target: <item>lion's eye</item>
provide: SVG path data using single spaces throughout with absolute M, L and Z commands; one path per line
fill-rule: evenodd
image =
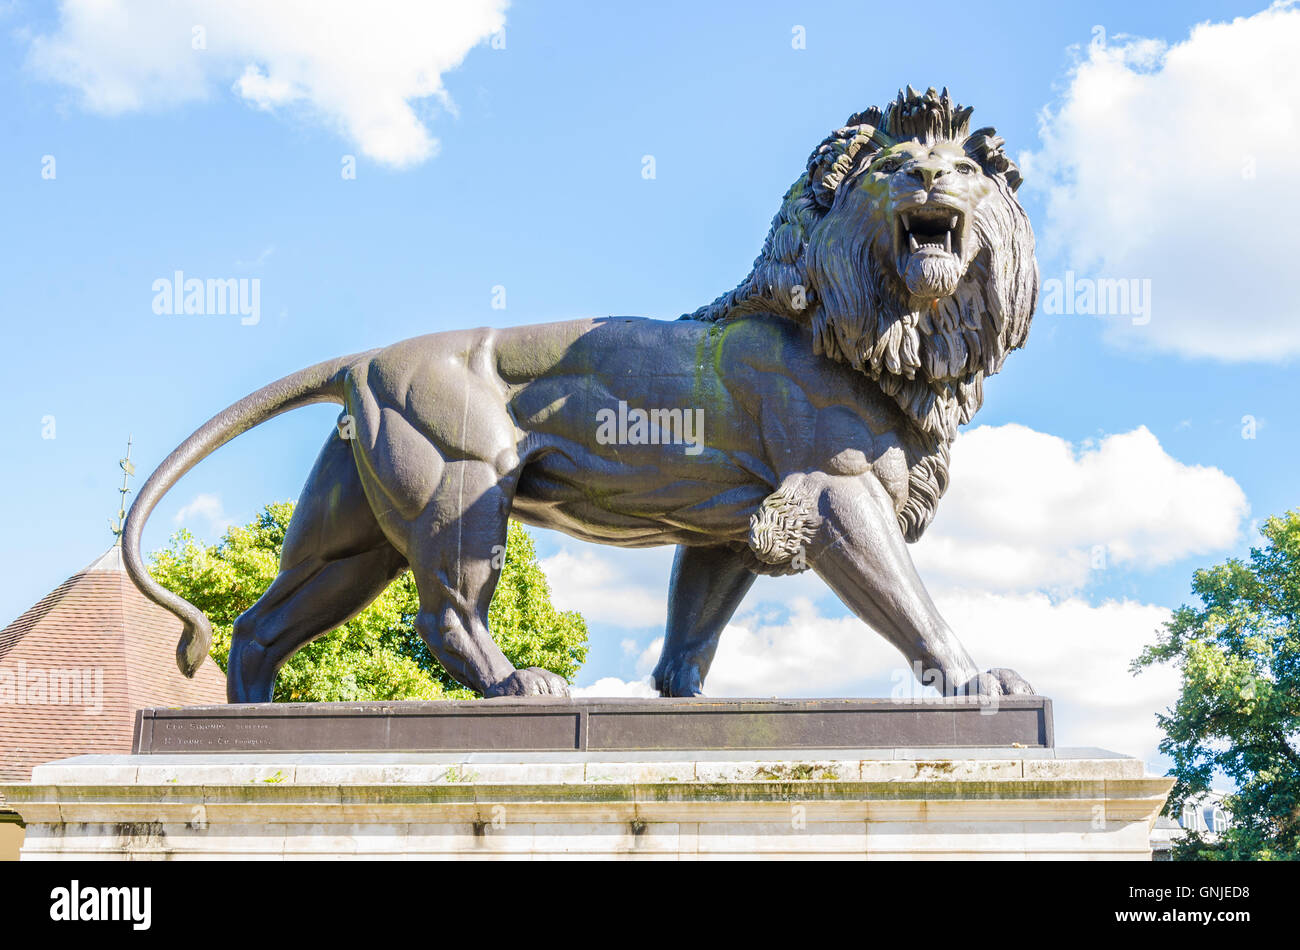
M 897 157 L 892 157 L 884 160 L 877 165 L 876 171 L 880 173 L 891 174 L 899 169 L 903 163 L 901 159 Z
M 976 170 L 975 166 L 969 162 L 958 162 L 955 167 L 958 172 L 965 175 L 973 174 Z

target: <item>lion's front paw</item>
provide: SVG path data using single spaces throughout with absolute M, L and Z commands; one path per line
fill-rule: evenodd
M 484 693 L 485 698 L 508 696 L 550 695 L 555 696 L 569 696 L 568 682 L 562 677 L 550 671 L 536 667 L 516 670 L 499 682 L 488 688 Z
M 656 668 L 653 675 L 654 687 L 662 697 L 691 697 L 704 695 L 698 666 L 691 663 L 672 663 L 665 669 Z
M 1026 680 L 1014 671 L 1006 668 L 993 668 L 986 672 L 978 674 L 966 683 L 959 691 L 959 695 L 1001 696 L 1008 695 L 1035 695 L 1035 691 Z

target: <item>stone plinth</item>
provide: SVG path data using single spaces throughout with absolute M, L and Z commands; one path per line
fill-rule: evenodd
M 134 753 L 393 752 L 527 752 L 669 750 L 856 749 L 906 747 L 1051 747 L 1054 743 L 1051 699 L 1038 696 L 1013 696 L 992 701 L 981 697 L 939 697 L 920 699 L 713 699 L 707 698 L 605 699 L 538 697 L 436 702 L 274 703 L 140 709 L 136 713 Z
M 39 766 L 30 784 L 3 786 L 3 794 L 28 824 L 23 860 L 85 859 L 348 858 L 548 859 L 554 858 L 726 859 L 731 858 L 956 859 L 1150 858 L 1149 833 L 1173 780 L 1147 775 L 1141 761 L 1094 749 L 1022 749 L 1006 748 L 766 751 L 757 756 L 723 752 L 363 753 L 84 756 Z

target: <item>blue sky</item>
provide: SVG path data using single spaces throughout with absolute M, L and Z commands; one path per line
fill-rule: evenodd
M 142 476 L 209 415 L 264 383 L 315 361 L 444 328 L 525 323 L 612 313 L 674 318 L 730 288 L 746 274 L 784 190 L 800 173 L 810 150 L 851 113 L 890 100 L 902 84 L 945 86 L 1003 135 L 1027 172 L 1021 197 L 1037 230 L 1042 278 L 1109 277 L 1151 281 L 1151 320 L 1040 312 L 1024 349 L 986 387 L 986 406 L 954 449 L 953 488 L 916 558 L 937 599 L 981 665 L 1013 665 L 1058 702 L 1058 733 L 1065 743 L 1105 745 L 1154 757 L 1154 712 L 1173 697 L 1170 677 L 1131 679 L 1123 669 L 1168 609 L 1186 600 L 1191 570 L 1249 550 L 1254 520 L 1296 506 L 1295 303 L 1279 284 L 1295 215 L 1296 80 L 1285 75 L 1300 11 L 1254 3 L 935 3 L 925 7 L 847 3 L 653 4 L 544 3 L 427 5 L 267 5 L 255 23 L 206 3 L 15 3 L 0 3 L 0 201 L 0 321 L 7 343 L 11 429 L 0 474 L 8 532 L 0 551 L 0 620 L 6 622 L 108 546 L 126 434 Z M 813 576 L 759 583 L 723 642 L 714 676 L 717 691 L 814 695 L 888 692 L 897 663 Z M 670 551 L 620 552 L 539 533 L 558 599 L 590 616 L 594 644 L 579 685 L 636 691 L 655 647 Z M 273 421 L 207 459 L 161 503 L 144 537 L 149 549 L 182 524 L 209 540 L 271 500 L 294 498 L 335 413 L 316 406 Z M 259 278 L 261 320 L 154 313 L 152 283 L 177 271 L 202 278 Z

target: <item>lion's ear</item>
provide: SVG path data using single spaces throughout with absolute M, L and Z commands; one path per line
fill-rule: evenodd
M 835 190 L 843 178 L 843 171 L 837 169 L 837 164 L 845 154 L 841 144 L 832 139 L 827 140 L 810 158 L 807 173 L 809 187 L 816 202 L 823 210 L 829 209 L 833 202 Z
M 838 130 L 821 143 L 809 159 L 807 171 L 810 186 L 817 203 L 828 210 L 833 202 L 835 192 L 861 159 L 874 153 L 883 147 L 894 144 L 893 140 L 873 124 L 856 123 L 852 120 L 862 117 L 856 116 L 850 118 L 851 124 Z
M 984 127 L 971 134 L 964 143 L 964 150 L 991 174 L 1000 175 L 1014 194 L 1024 180 L 1018 168 L 1004 151 L 1005 142 L 992 127 Z

